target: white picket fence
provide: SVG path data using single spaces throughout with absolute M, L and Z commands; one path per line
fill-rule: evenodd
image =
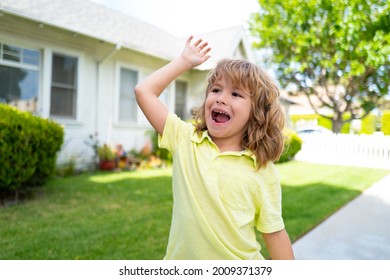
M 333 134 L 321 134 L 305 135 L 301 137 L 303 141 L 302 148 L 295 157 L 296 160 L 317 163 L 343 165 L 360 166 L 385 169 L 390 169 L 390 136 L 385 136 L 381 134 L 367 135 Z

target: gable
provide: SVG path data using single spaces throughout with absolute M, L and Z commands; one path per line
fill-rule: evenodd
M 236 58 L 247 59 L 253 62 L 251 51 L 246 43 L 244 34 L 245 30 L 242 26 L 236 26 L 204 34 L 198 36 L 202 38 L 209 43 L 212 48 L 211 53 L 210 59 L 196 69 L 207 70 L 213 68 L 217 61 L 223 58 Z

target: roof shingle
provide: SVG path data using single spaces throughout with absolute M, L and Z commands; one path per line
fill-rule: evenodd
M 171 60 L 179 54 L 184 46 L 185 39 L 176 37 L 165 31 L 157 27 L 126 15 L 122 13 L 86 0 L 82 1 L 78 0 L 0 0 L 0 11 L 6 12 L 30 19 L 45 24 L 54 26 L 91 37 L 95 38 L 167 60 Z M 243 30 L 242 26 L 229 28 L 197 36 L 202 38 L 209 42 L 212 47 L 212 58 L 202 68 L 209 68 L 219 59 L 225 57 L 230 57 L 233 53 L 243 35 Z

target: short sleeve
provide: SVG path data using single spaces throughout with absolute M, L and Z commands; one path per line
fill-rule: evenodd
M 164 148 L 174 154 L 182 139 L 187 138 L 187 140 L 191 129 L 191 124 L 183 121 L 176 115 L 171 112 L 169 112 L 163 131 L 162 135 L 158 137 L 158 144 L 160 148 Z
M 282 199 L 281 188 L 279 178 L 273 183 L 266 187 L 264 192 L 259 214 L 258 215 L 258 219 L 256 224 L 256 228 L 263 233 L 270 233 L 278 231 L 284 229 L 284 224 L 282 216 Z

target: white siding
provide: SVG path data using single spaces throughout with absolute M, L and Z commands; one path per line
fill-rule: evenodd
M 89 139 L 89 135 L 97 133 L 100 144 L 106 143 L 111 145 L 122 144 L 126 150 L 141 149 L 148 141 L 147 131 L 152 129 L 139 109 L 137 123 L 122 123 L 118 121 L 119 79 L 119 69 L 123 66 L 139 72 L 139 79 L 142 79 L 168 62 L 164 59 L 134 51 L 117 44 L 106 42 L 100 39 L 86 36 L 67 30 L 41 23 L 38 18 L 36 21 L 30 19 L 6 13 L 2 13 L 0 17 L 0 36 L 4 43 L 10 43 L 41 50 L 41 69 L 40 84 L 38 96 L 38 114 L 46 118 L 50 117 L 50 98 L 52 57 L 53 53 L 78 57 L 77 113 L 75 119 L 55 118 L 65 129 L 65 141 L 59 157 L 59 163 L 63 163 L 76 158 L 80 164 L 86 163 L 92 159 L 93 150 L 84 143 Z M 187 109 L 197 107 L 202 104 L 204 97 L 206 71 L 193 70 L 182 75 L 179 79 L 188 82 Z M 175 103 L 174 82 L 166 91 L 163 97 L 170 110 L 174 111 Z M 218 45 L 226 46 L 226 34 L 232 34 L 228 29 L 218 36 L 223 39 L 223 44 L 215 43 L 214 50 Z M 178 41 L 181 49 L 183 44 L 182 40 L 172 42 L 168 40 L 176 51 Z M 157 48 L 161 46 L 154 42 L 150 47 Z M 133 46 L 132 42 L 126 40 L 126 46 Z M 153 34 L 160 38 L 162 34 Z M 233 49 L 236 44 L 230 43 Z M 141 45 L 134 47 L 140 48 L 145 46 Z

